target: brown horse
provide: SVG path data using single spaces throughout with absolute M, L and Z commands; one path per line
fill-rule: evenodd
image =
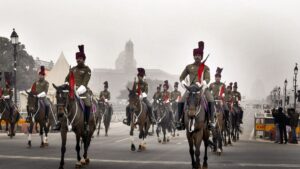
M 184 118 L 186 130 L 186 134 L 189 145 L 189 150 L 191 158 L 192 164 L 193 169 L 201 169 L 200 158 L 200 148 L 202 141 L 204 141 L 205 151 L 203 166 L 203 169 L 207 169 L 208 168 L 207 157 L 207 152 L 209 136 L 209 132 L 207 128 L 207 120 L 208 118 L 206 117 L 205 108 L 207 104 L 205 97 L 203 94 L 204 93 L 202 89 L 196 85 L 193 85 L 189 86 L 185 86 L 187 90 L 188 94 L 188 95 L 185 102 L 184 111 Z
M 91 118 L 96 116 L 94 110 L 89 119 L 89 130 L 87 133 L 84 129 L 84 114 L 76 95 L 74 98 L 70 97 L 69 92 L 75 92 L 70 89 L 69 85 L 65 85 L 57 86 L 54 83 L 53 86 L 56 90 L 57 111 L 60 118 L 61 124 L 61 137 L 62 141 L 61 152 L 61 159 L 59 169 L 64 169 L 64 157 L 66 150 L 67 132 L 72 130 L 75 133 L 76 137 L 77 162 L 75 166 L 77 169 L 85 165 L 89 164 L 90 160 L 87 153 L 93 134 L 96 128 L 95 118 Z M 80 139 L 82 139 L 84 146 L 84 150 L 83 159 L 81 158 L 80 153 Z
M 46 108 L 44 104 L 37 96 L 38 95 L 26 91 L 27 95 L 28 95 L 27 102 L 27 113 L 31 115 L 31 119 L 29 119 L 28 138 L 28 148 L 31 148 L 32 144 L 32 140 L 31 135 L 32 137 L 33 129 L 34 125 L 36 125 L 36 130 L 38 125 L 40 128 L 37 132 L 39 131 L 41 139 L 41 143 L 40 148 L 45 148 L 43 147 L 48 146 L 48 135 L 50 126 L 52 125 L 54 121 L 56 121 L 55 116 L 56 118 L 56 113 L 52 110 L 55 110 L 53 104 L 49 101 L 50 104 L 48 118 L 46 118 Z M 45 133 L 45 138 L 44 135 L 44 131 Z
M 223 101 L 221 100 L 215 100 L 216 119 L 216 125 L 213 131 L 213 140 L 215 147 L 214 145 L 214 150 L 213 150 L 217 155 L 221 155 L 222 151 L 223 153 L 222 142 L 223 138 L 222 137 L 223 130 L 225 129 L 225 122 L 223 106 Z
M 160 99 L 159 98 L 158 106 L 156 114 L 157 114 L 157 127 L 156 131 L 159 144 L 160 143 L 162 142 L 164 144 L 170 141 L 170 136 L 172 132 L 171 126 L 173 122 L 172 119 L 173 121 L 172 117 L 173 117 L 171 113 L 167 107 L 169 105 L 165 103 Z M 163 142 L 161 139 L 159 133 L 160 135 L 160 133 L 162 129 L 163 137 Z
M 2 127 L 1 124 L 3 120 L 4 120 L 6 124 L 6 128 L 5 129 L 9 137 L 12 138 L 14 135 L 15 137 L 15 127 L 17 123 L 20 118 L 20 114 L 16 106 L 13 103 L 13 110 L 12 108 L 13 113 L 11 118 L 10 115 L 10 111 L 9 104 L 3 99 L 1 99 L 0 102 L 0 111 L 1 115 L 0 124 L 0 128 L 2 131 Z M 9 124 L 10 126 L 10 131 L 9 128 Z
M 148 116 L 147 115 L 147 108 L 146 104 L 142 101 L 140 99 L 135 90 L 130 90 L 128 87 L 129 95 L 129 104 L 128 109 L 130 113 L 131 120 L 130 127 L 131 150 L 131 151 L 135 151 L 136 150 L 134 142 L 134 129 L 138 124 L 139 128 L 139 136 L 140 142 L 139 146 L 138 151 L 142 151 L 146 149 L 146 141 L 145 141 L 148 134 L 148 131 L 150 127 L 150 120 Z

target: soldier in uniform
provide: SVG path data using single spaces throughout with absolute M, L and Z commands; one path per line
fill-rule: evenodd
M 99 95 L 100 100 L 101 100 L 108 104 L 109 108 L 109 111 L 111 114 L 112 110 L 112 106 L 109 102 L 110 98 L 111 98 L 110 96 L 110 92 L 108 90 L 108 83 L 106 80 L 104 83 L 104 90 L 100 92 L 100 97 Z
M 241 96 L 240 92 L 237 91 L 238 87 L 237 82 L 235 82 L 233 88 L 232 94 L 233 98 L 233 107 L 236 112 L 240 112 L 240 123 L 243 124 L 243 120 L 242 122 L 243 116 L 243 111 L 241 107 L 240 106 Z
M 88 123 L 91 109 L 92 102 L 91 99 L 91 92 L 88 87 L 88 84 L 91 76 L 91 72 L 90 68 L 86 65 L 85 64 L 86 56 L 84 50 L 84 45 L 80 45 L 78 46 L 79 50 L 80 51 L 76 53 L 76 56 L 77 66 L 71 68 L 69 74 L 66 76 L 65 81 L 66 84 L 69 84 L 70 78 L 72 81 L 72 77 L 74 77 L 76 94 L 76 97 L 80 97 L 79 96 L 83 98 L 84 106 L 84 126 L 85 132 L 89 131 Z M 55 129 L 60 129 L 60 123 L 57 124 L 59 125 L 56 125 Z
M 49 85 L 48 81 L 45 80 L 45 67 L 41 65 L 39 75 L 39 79 L 35 82 L 33 84 L 31 89 L 31 93 L 36 94 L 39 99 L 40 100 L 44 103 L 45 107 L 45 118 L 46 122 L 48 120 L 50 105 L 50 103 L 47 97 L 48 89 L 49 89 Z M 29 116 L 27 120 L 31 119 L 32 114 L 29 114 Z
M 10 78 L 8 74 L 6 77 L 5 75 L 5 88 L 2 89 L 2 94 L 1 98 L 5 101 L 7 110 L 9 110 L 9 117 L 12 121 L 13 111 L 13 105 L 12 101 L 13 93 L 11 88 L 10 87 Z
M 229 110 L 231 111 L 233 102 L 232 90 L 232 86 L 233 84 L 234 83 L 230 82 L 225 91 L 225 95 L 224 99 L 228 109 Z
M 136 80 L 133 85 L 133 87 L 136 91 L 141 100 L 147 105 L 148 111 L 147 110 L 148 115 L 150 118 L 151 123 L 155 123 L 156 119 L 155 121 L 154 113 L 153 113 L 151 104 L 147 98 L 148 92 L 148 84 L 145 80 L 145 74 L 146 76 L 145 69 L 143 68 L 137 68 L 138 73 L 137 75 L 138 79 L 137 83 Z M 125 123 L 128 125 L 130 125 L 130 117 L 129 106 L 127 106 L 126 109 L 126 113 L 127 119 L 122 120 L 127 122 Z
M 161 98 L 161 85 L 162 87 L 161 83 L 157 88 L 157 90 L 155 94 L 154 93 L 153 98 L 154 102 L 155 102 Z
M 181 93 L 182 92 L 178 91 L 178 84 L 180 83 L 176 82 L 174 84 L 174 91 L 171 92 L 171 97 L 170 101 L 173 102 L 179 102 L 179 101 L 181 98 Z
M 225 116 L 228 117 L 227 115 L 229 115 L 229 110 L 227 106 L 227 104 L 224 104 L 224 100 L 226 88 L 225 84 L 221 82 L 221 74 L 223 69 L 218 67 L 216 71 L 215 78 L 215 82 L 211 83 L 209 88 L 214 98 L 214 100 L 221 100 L 223 105 L 224 113 L 225 111 Z
M 170 103 L 171 93 L 168 91 L 169 87 L 168 80 L 165 80 L 164 82 L 162 95 L 161 96 L 161 100 L 162 98 L 163 102 L 167 107 L 167 108 L 171 114 L 172 116 L 172 112 Z
M 182 86 L 187 85 L 185 81 L 185 79 L 189 74 L 189 77 L 190 85 L 195 84 L 202 88 L 204 91 L 205 96 L 208 102 L 208 107 L 207 116 L 209 120 L 209 126 L 208 126 L 211 130 L 214 126 L 214 101 L 212 96 L 210 92 L 207 88 L 210 81 L 210 71 L 209 66 L 205 65 L 205 61 L 201 62 L 203 58 L 204 43 L 205 42 L 201 41 L 197 44 L 199 48 L 197 48 L 193 50 L 193 54 L 195 62 L 186 66 L 181 75 L 179 79 L 181 83 Z M 187 92 L 185 92 L 182 98 L 180 103 L 178 103 L 178 113 L 181 118 L 182 123 L 176 128 L 180 129 L 184 129 L 184 114 L 183 116 L 184 103 L 186 99 L 187 95 Z

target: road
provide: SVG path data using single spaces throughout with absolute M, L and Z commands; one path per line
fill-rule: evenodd
M 166 144 L 159 144 L 155 136 L 149 137 L 147 141 L 147 150 L 143 152 L 130 152 L 129 128 L 121 123 L 112 123 L 108 137 L 104 137 L 103 130 L 99 137 L 95 136 L 92 141 L 89 153 L 92 162 L 84 168 L 93 169 L 114 169 L 118 168 L 127 169 L 180 169 L 191 168 L 187 142 L 184 132 L 180 132 L 179 137 L 172 138 L 170 142 Z M 218 169 L 222 168 L 227 169 L 252 169 L 254 168 L 261 169 L 265 168 L 280 169 L 300 168 L 299 155 L 300 157 L 300 147 L 297 145 L 281 145 L 268 142 L 260 142 L 252 139 L 253 121 L 253 108 L 245 111 L 244 126 L 244 131 L 240 141 L 229 147 L 224 147 L 224 152 L 221 157 L 209 152 L 209 169 Z M 0 169 L 49 169 L 58 168 L 60 159 L 60 137 L 59 133 L 50 133 L 49 140 L 50 145 L 46 148 L 39 148 L 40 138 L 38 135 L 33 135 L 32 140 L 33 147 L 30 149 L 26 148 L 27 138 L 25 134 L 18 133 L 16 137 L 11 140 L 4 134 L 0 134 Z M 69 133 L 68 137 L 66 157 L 65 168 L 74 168 L 76 161 L 75 138 L 73 133 Z

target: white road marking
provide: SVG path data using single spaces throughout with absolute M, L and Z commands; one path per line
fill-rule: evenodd
M 130 137 L 119 140 L 115 141 L 117 143 L 124 141 L 129 140 L 129 138 Z
M 179 165 L 177 164 L 184 165 L 190 165 L 190 162 L 188 161 L 144 161 L 124 160 L 118 160 L 100 159 L 91 159 L 92 162 L 105 163 L 117 163 L 136 164 L 153 164 L 172 165 Z M 268 164 L 248 163 L 237 163 L 227 164 L 223 164 L 220 162 L 211 164 L 221 164 L 227 166 L 233 166 L 252 167 L 266 167 L 285 168 L 300 168 L 300 164 Z M 15 159 L 34 160 L 47 160 L 60 161 L 60 158 L 54 157 L 38 157 L 18 156 L 14 156 L 4 155 L 0 155 L 0 159 Z M 65 161 L 76 161 L 76 159 L 74 158 L 65 158 Z

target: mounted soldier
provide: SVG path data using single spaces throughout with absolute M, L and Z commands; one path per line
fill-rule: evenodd
M 104 84 L 104 90 L 100 92 L 100 94 L 99 98 L 102 102 L 103 101 L 108 105 L 109 109 L 108 111 L 111 113 L 112 113 L 112 106 L 109 102 L 111 98 L 110 93 L 108 90 L 108 82 L 106 81 L 102 84 Z
M 75 92 L 77 98 L 81 97 L 84 104 L 83 111 L 84 109 L 84 129 L 87 133 L 89 130 L 88 124 L 91 108 L 92 103 L 91 98 L 91 93 L 92 93 L 88 87 L 88 84 L 91 76 L 91 72 L 90 68 L 86 65 L 85 64 L 86 56 L 84 50 L 84 45 L 80 45 L 78 46 L 79 50 L 80 51 L 76 53 L 76 56 L 77 66 L 71 68 L 66 78 L 65 79 L 65 83 L 71 86 L 70 87 L 70 88 L 74 88 Z M 60 127 L 60 123 L 58 123 L 54 129 L 59 131 Z M 68 83 L 74 82 L 75 86 L 71 84 Z
M 232 94 L 233 98 L 233 107 L 236 112 L 239 112 L 240 116 L 240 123 L 243 124 L 243 120 L 242 122 L 243 116 L 243 111 L 241 107 L 240 108 L 241 97 L 241 93 L 237 91 L 238 87 L 237 82 L 235 82 L 233 88 Z
M 202 62 L 203 57 L 204 43 L 205 42 L 201 41 L 197 44 L 199 48 L 197 48 L 193 50 L 193 54 L 195 62 L 186 66 L 181 75 L 179 79 L 183 87 L 187 85 L 185 81 L 185 77 L 189 76 L 190 84 L 191 85 L 195 84 L 203 89 L 205 94 L 206 99 L 208 102 L 208 107 L 206 113 L 207 118 L 208 116 L 209 122 L 208 126 L 211 130 L 215 125 L 214 124 L 214 100 L 211 94 L 207 88 L 210 81 L 210 71 L 209 67 L 205 64 L 206 59 Z M 182 98 L 180 103 L 178 103 L 178 113 L 181 118 L 182 123 L 178 125 L 178 129 L 183 129 L 183 125 L 184 121 L 183 119 L 184 115 L 183 114 L 185 101 L 188 94 L 189 93 L 185 92 Z
M 157 90 L 153 96 L 153 101 L 155 102 L 159 99 L 161 98 L 161 93 L 162 95 L 161 90 L 162 85 L 160 84 L 161 85 L 157 86 Z
M 31 88 L 31 93 L 36 95 L 39 99 L 45 106 L 45 119 L 47 122 L 49 115 L 50 103 L 47 97 L 48 89 L 49 89 L 49 85 L 48 81 L 45 80 L 45 75 L 46 75 L 45 71 L 45 67 L 43 66 L 40 67 L 39 75 L 39 79 L 33 83 L 32 87 Z M 29 122 L 32 118 L 32 114 L 29 113 L 27 118 L 27 122 Z
M 170 101 L 173 103 L 174 102 L 179 102 L 179 101 L 181 98 L 181 93 L 182 92 L 178 91 L 178 84 L 180 83 L 176 82 L 174 84 L 174 91 L 171 92 L 171 97 Z
M 135 80 L 133 86 L 134 91 L 136 91 L 139 97 L 147 106 L 147 114 L 150 118 L 151 123 L 155 123 L 156 119 L 155 121 L 154 115 L 152 109 L 152 107 L 148 99 L 147 100 L 148 90 L 148 84 L 145 80 L 146 73 L 144 68 L 137 68 L 138 73 L 137 75 L 138 79 L 137 83 Z M 130 119 L 131 121 L 129 107 L 128 105 L 126 108 L 126 116 L 127 118 L 122 121 L 129 126 L 131 122 Z
M 164 82 L 162 96 L 161 94 L 161 99 L 165 105 L 166 105 L 168 110 L 171 114 L 172 116 L 172 111 L 170 103 L 171 93 L 168 91 L 169 87 L 168 80 L 165 80 Z
M 11 121 L 12 119 L 14 109 L 12 101 L 13 94 L 12 90 L 10 86 L 10 80 L 11 78 L 9 74 L 5 74 L 5 88 L 2 88 L 2 94 L 1 98 L 3 99 L 6 104 L 5 105 L 7 109 L 9 112 L 9 117 Z

